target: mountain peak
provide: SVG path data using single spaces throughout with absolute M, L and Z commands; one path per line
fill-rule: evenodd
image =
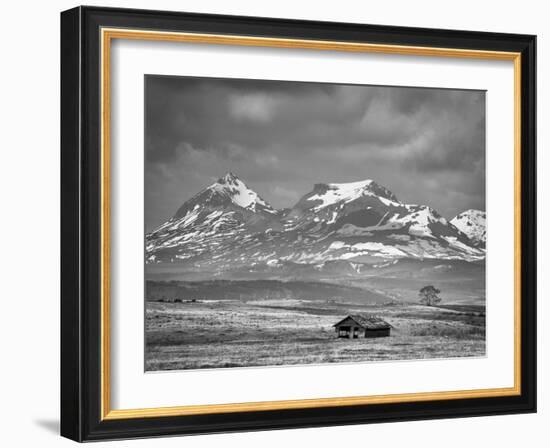
M 307 201 L 314 201 L 318 204 L 314 207 L 317 210 L 341 201 L 350 202 L 362 196 L 377 196 L 393 202 L 399 202 L 396 196 L 386 188 L 382 186 L 370 179 L 346 183 L 326 183 L 316 184 L 312 193 L 306 197 Z
M 233 173 L 229 171 L 223 176 L 218 179 L 216 183 L 221 184 L 233 184 L 240 181 L 240 179 Z
M 252 212 L 264 212 L 272 214 L 278 213 L 253 190 L 248 187 L 245 183 L 232 172 L 227 172 L 225 175 L 183 204 L 177 212 L 174 218 L 180 218 L 196 207 L 218 207 L 237 206 Z

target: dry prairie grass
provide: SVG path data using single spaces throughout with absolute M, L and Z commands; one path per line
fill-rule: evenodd
M 485 317 L 450 309 L 409 305 L 395 306 L 346 304 L 322 300 L 280 300 L 228 301 L 210 301 L 191 303 L 168 303 L 146 302 L 146 367 L 147 371 L 231 367 L 266 366 L 344 362 L 359 362 L 463 357 L 485 355 Z M 354 313 L 378 314 L 394 326 L 389 338 L 348 340 L 336 338 L 332 325 L 345 316 Z

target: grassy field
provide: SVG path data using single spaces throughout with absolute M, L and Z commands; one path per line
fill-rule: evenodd
M 204 300 L 174 302 L 146 301 L 146 357 L 146 371 L 231 367 L 287 365 L 319 363 L 445 358 L 485 355 L 485 305 L 429 307 L 411 304 L 362 304 L 355 301 L 316 300 L 312 299 Z M 332 325 L 350 313 L 376 314 L 394 326 L 390 337 L 375 339 L 338 339 Z

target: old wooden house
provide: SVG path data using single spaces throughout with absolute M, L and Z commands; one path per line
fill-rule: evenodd
M 362 338 L 367 338 L 386 337 L 390 336 L 390 332 L 393 327 L 388 323 L 379 317 L 372 315 L 366 315 L 356 314 L 354 315 L 349 315 L 334 325 L 336 333 L 339 338 L 347 338 L 351 339 Z

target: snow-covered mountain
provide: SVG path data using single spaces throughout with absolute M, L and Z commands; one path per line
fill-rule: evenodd
M 195 258 L 213 252 L 228 250 L 237 246 L 239 237 L 265 230 L 270 223 L 277 227 L 280 214 L 236 176 L 232 173 L 228 173 L 184 203 L 170 219 L 146 236 L 146 246 L 147 262 L 176 262 Z
M 232 205 L 253 212 L 273 214 L 278 213 L 274 209 L 255 192 L 247 187 L 237 176 L 229 172 L 224 176 L 189 200 L 185 202 L 175 214 L 174 219 L 178 219 L 183 217 L 198 206 L 203 207 L 222 207 Z
M 452 224 L 469 237 L 476 246 L 485 248 L 486 242 L 486 212 L 473 209 L 469 209 L 459 214 L 450 221 Z
M 280 211 L 274 209 L 235 175 L 229 173 L 183 204 L 171 219 L 146 236 L 147 263 L 185 263 L 187 268 L 196 269 L 208 268 L 217 272 L 239 269 L 281 269 L 289 265 L 310 265 L 321 272 L 329 264 L 344 263 L 358 272 L 360 265 L 404 258 L 462 260 L 473 261 L 485 258 L 485 251 L 471 240 L 467 235 L 428 206 L 401 203 L 391 191 L 371 180 L 349 183 L 316 184 L 311 192 L 302 197 L 294 207 Z

